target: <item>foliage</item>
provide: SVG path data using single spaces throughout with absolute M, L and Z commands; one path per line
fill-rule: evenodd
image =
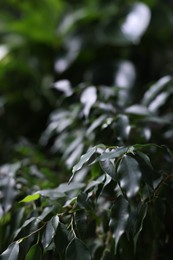
M 0 98 L 1 135 L 0 146 L 1 165 L 0 170 L 0 259 L 60 259 L 64 260 L 83 259 L 105 260 L 118 259 L 173 259 L 172 246 L 173 186 L 172 125 L 173 121 L 172 104 L 173 93 L 172 88 L 172 1 L 148 1 L 134 2 L 129 0 L 119 1 L 74 1 L 70 2 L 58 0 L 24 1 L 9 0 L 0 2 L 1 12 L 0 33 L 1 41 L 0 83 L 1 87 Z

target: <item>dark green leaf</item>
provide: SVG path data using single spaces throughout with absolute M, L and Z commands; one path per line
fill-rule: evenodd
M 70 240 L 69 239 L 69 231 L 68 231 L 66 226 L 62 223 L 60 222 L 58 226 L 54 237 L 55 249 L 55 250 L 57 254 L 60 258 L 61 259 L 65 259 L 65 251 L 68 244 Z
M 44 249 L 45 251 L 48 248 L 52 241 L 54 237 L 57 227 L 59 223 L 59 218 L 60 217 L 56 216 L 52 218 L 46 225 L 44 232 L 43 232 L 41 241 Z
M 88 225 L 87 224 L 87 219 L 88 217 L 85 210 L 81 209 L 83 210 L 78 210 L 75 214 L 75 222 L 77 230 L 78 236 L 81 238 L 85 237 L 85 236 L 87 232 Z
M 117 249 L 117 246 L 121 237 L 124 233 L 126 231 L 126 227 L 128 222 L 129 216 L 128 202 L 127 201 L 123 196 L 119 196 L 113 206 L 111 210 L 111 216 L 110 223 L 109 223 L 115 242 L 115 253 Z
M 113 160 L 108 159 L 103 161 L 100 161 L 99 163 L 104 172 L 111 176 L 112 179 L 115 180 L 115 167 L 113 162 L 111 161 Z
M 117 170 L 117 177 L 120 187 L 125 195 L 128 197 L 126 198 L 131 198 L 135 196 L 138 192 L 140 188 L 140 183 L 142 175 L 138 162 L 135 159 L 128 155 L 124 155 L 122 159 L 120 161 Z
M 142 174 L 142 178 L 146 183 L 150 185 L 151 188 L 153 185 L 152 175 L 153 169 L 150 159 L 146 154 L 140 151 L 137 151 L 135 152 L 136 156 L 136 160 L 138 161 L 140 169 L 141 169 Z
M 9 246 L 0 256 L 0 259 L 3 260 L 18 260 L 19 250 L 19 244 L 16 240 L 16 242 L 14 242 L 11 244 Z
M 125 115 L 119 115 L 116 122 L 116 132 L 117 136 L 124 140 L 126 140 L 128 137 L 130 129 L 129 120 L 129 118 Z
M 39 244 L 36 244 L 32 246 L 29 250 L 25 258 L 25 260 L 32 260 L 34 259 L 41 260 L 43 256 L 42 251 L 42 250 Z
M 72 178 L 73 180 L 74 174 L 74 173 L 81 169 L 85 163 L 87 163 L 91 157 L 96 151 L 97 148 L 95 147 L 91 147 L 93 148 L 90 148 L 86 154 L 82 155 L 78 163 L 74 166 L 72 171 L 73 173 L 72 177 L 70 178 L 69 182 L 71 182 Z
M 90 199 L 89 199 L 87 194 L 85 193 L 80 193 L 77 198 L 77 204 L 80 208 L 81 209 L 92 210 L 93 208 L 93 204 Z
M 136 251 L 136 246 L 138 239 L 139 236 L 141 231 L 142 231 L 143 225 L 144 220 L 147 214 L 147 208 L 148 210 L 147 204 L 143 204 L 141 207 L 137 220 L 135 230 L 134 239 L 133 237 L 134 243 L 134 247 Z
M 26 227 L 27 229 L 29 225 L 31 229 L 31 225 L 32 227 L 36 227 L 37 223 L 37 218 L 33 217 L 31 217 L 31 218 L 26 220 L 21 227 L 17 230 L 16 231 L 14 235 L 14 238 L 16 238 L 20 233 L 21 232 L 25 230 L 26 230 Z
M 74 238 L 69 244 L 66 250 L 65 259 L 66 260 L 91 260 L 91 256 L 89 251 L 88 249 L 82 241 L 77 238 Z

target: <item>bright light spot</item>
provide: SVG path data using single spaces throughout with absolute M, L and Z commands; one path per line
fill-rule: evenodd
M 62 58 L 61 58 L 55 62 L 54 67 L 55 71 L 59 72 L 60 73 L 64 72 L 68 67 L 69 63 L 68 59 Z
M 147 28 L 149 24 L 151 18 L 151 14 L 150 10 L 145 4 L 141 3 L 136 3 L 133 7 L 131 12 L 129 13 L 122 26 L 121 29 L 123 33 L 126 37 L 134 42 L 138 42 L 139 39 L 143 34 Z
M 162 92 L 164 93 L 159 94 L 149 106 L 149 111 L 154 112 L 156 112 L 159 107 L 165 104 L 165 102 L 169 95 L 170 94 L 166 92 Z
M 84 105 L 84 109 L 83 112 L 85 116 L 88 116 L 89 113 L 91 108 L 95 103 L 97 99 L 97 92 L 95 87 L 93 86 L 91 86 L 89 87 L 83 91 L 83 92 L 80 99 L 81 103 Z
M 133 191 L 132 189 L 128 191 L 127 192 L 126 194 L 128 198 L 130 198 L 134 196 L 134 194 L 135 196 L 138 191 L 139 191 L 139 187 L 137 186 L 133 188 Z
M 132 86 L 134 82 L 136 75 L 135 69 L 133 64 L 131 62 L 127 61 L 123 61 L 119 64 L 118 69 L 115 78 L 115 85 L 118 85 L 116 86 L 127 88 Z
M 8 48 L 6 46 L 2 45 L 0 47 L 0 60 L 1 60 L 6 56 L 8 52 Z
M 70 82 L 68 80 L 64 79 L 65 80 L 60 80 L 54 83 L 54 88 L 63 92 L 64 92 L 65 96 L 69 96 L 72 95 L 73 92 L 71 86 Z

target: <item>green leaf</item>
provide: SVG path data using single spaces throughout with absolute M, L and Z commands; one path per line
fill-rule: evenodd
M 63 183 L 58 186 L 56 190 L 57 191 L 63 193 L 69 192 L 75 190 L 80 189 L 85 186 L 85 184 L 80 182 L 74 182 L 70 183 Z
M 40 260 L 42 259 L 42 250 L 39 244 L 36 244 L 32 246 L 29 250 L 25 258 L 25 260 L 31 260 L 35 259 Z
M 120 161 L 117 168 L 117 177 L 120 187 L 123 192 L 127 197 L 127 198 L 131 198 L 135 196 L 138 192 L 140 187 L 140 183 L 142 175 L 138 162 L 135 159 L 128 155 L 124 155 L 122 159 Z
M 124 140 L 127 140 L 129 133 L 130 130 L 129 119 L 127 115 L 119 115 L 117 120 L 116 123 L 116 132 L 117 136 Z
M 99 126 L 107 119 L 107 116 L 106 115 L 102 115 L 95 120 L 94 121 L 87 130 L 86 133 L 87 137 L 88 136 Z
M 125 109 L 125 112 L 129 114 L 132 114 L 140 116 L 148 116 L 149 114 L 149 112 L 146 106 L 137 104 L 133 105 Z
M 108 174 L 110 176 L 111 176 L 112 179 L 115 180 L 115 167 L 112 161 L 113 160 L 106 159 L 108 160 L 100 161 L 99 163 L 104 172 Z
M 129 217 L 129 213 L 128 202 L 123 196 L 119 196 L 116 201 L 111 210 L 111 216 L 109 225 L 111 230 L 113 234 L 113 237 L 115 241 L 115 252 L 116 254 L 117 246 L 121 237 L 124 233 L 125 232 Z
M 166 85 L 170 82 L 171 78 L 170 76 L 165 76 L 163 77 L 156 82 L 155 84 L 150 87 L 148 91 L 146 91 L 144 96 L 143 99 L 142 103 L 147 106 L 149 105 L 152 100 L 156 97 L 163 88 L 165 88 Z
M 19 201 L 21 202 L 19 203 L 24 202 L 28 203 L 36 200 L 40 198 L 40 194 L 36 193 L 35 194 L 26 196 L 23 200 Z
M 65 252 L 67 245 L 68 245 L 70 240 L 69 239 L 69 233 L 66 226 L 64 224 L 60 222 L 58 226 L 54 237 L 55 249 L 56 252 L 59 257 L 60 255 L 60 259 L 64 259 L 65 257 Z
M 149 187 L 153 187 L 153 182 L 152 178 L 153 168 L 149 157 L 144 153 L 140 151 L 137 151 L 135 152 L 136 156 L 136 160 L 138 161 L 140 169 L 141 169 L 142 174 L 142 178 L 144 181 L 145 182 L 151 186 Z
M 74 238 L 69 244 L 66 250 L 65 259 L 66 260 L 91 260 L 91 256 L 89 251 L 87 247 L 85 245 L 80 239 L 76 238 Z
M 148 210 L 147 204 L 143 204 L 145 205 L 142 205 L 138 216 L 135 230 L 135 234 L 133 238 L 134 242 L 134 248 L 136 252 L 136 246 L 140 232 L 142 231 L 143 225 L 144 220 L 147 214 L 147 210 Z
M 89 199 L 87 194 L 83 192 L 79 194 L 77 198 L 77 204 L 80 208 L 81 209 L 91 210 L 93 209 L 93 205 L 91 200 Z
M 16 241 L 14 242 L 8 246 L 8 248 L 0 255 L 0 259 L 3 260 L 18 260 L 19 250 L 19 243 Z
M 84 164 L 88 162 L 92 155 L 96 152 L 97 148 L 95 147 L 91 147 L 93 148 L 90 148 L 86 154 L 82 155 L 78 163 L 73 167 L 72 172 L 73 173 L 69 181 L 69 183 L 70 183 L 74 176 L 75 172 L 79 171 L 83 166 Z
M 37 223 L 37 218 L 35 217 L 31 217 L 31 218 L 26 220 L 20 228 L 16 230 L 15 235 L 14 233 L 14 237 L 15 239 L 18 235 L 19 237 L 20 232 L 23 232 L 27 229 L 31 229 L 31 225 L 32 227 L 36 227 L 36 226 L 38 222 Z M 27 227 L 30 226 L 29 228 Z
M 81 238 L 87 237 L 86 236 L 88 228 L 88 216 L 86 210 L 82 209 L 75 212 L 75 223 L 77 230 L 78 236 Z
M 100 156 L 98 159 L 100 161 L 107 159 L 114 159 L 120 157 L 125 154 L 128 150 L 130 148 L 124 147 L 118 147 L 114 149 L 113 149 L 110 151 L 104 151 Z
M 54 237 L 57 227 L 59 223 L 59 218 L 60 217 L 56 216 L 54 217 L 47 223 L 44 231 L 42 237 L 41 241 L 44 249 L 45 251 L 48 248 Z
M 36 192 L 41 196 L 46 197 L 52 200 L 56 200 L 56 199 L 65 197 L 67 195 L 64 193 L 60 192 L 55 189 L 44 189 L 46 190 L 41 190 Z

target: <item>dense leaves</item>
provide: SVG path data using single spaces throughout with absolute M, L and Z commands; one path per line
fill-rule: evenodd
M 119 1 L 70 1 L 54 0 L 32 1 L 1 0 L 0 7 L 0 117 L 1 121 L 0 140 L 0 259 L 54 259 L 58 260 L 89 259 L 99 260 L 124 259 L 132 260 L 137 259 L 173 259 L 172 247 L 173 189 L 173 133 L 172 126 L 173 122 L 172 101 L 173 96 L 172 79 L 173 58 L 172 42 L 173 34 L 172 1 L 142 1 L 134 2 L 129 0 Z

